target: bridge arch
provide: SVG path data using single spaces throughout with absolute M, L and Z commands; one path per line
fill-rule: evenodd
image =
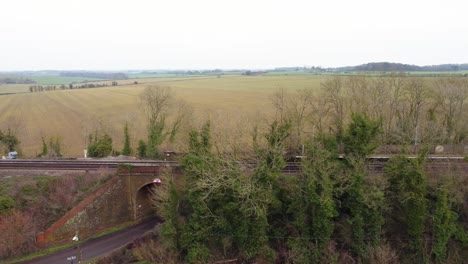
M 137 190 L 134 200 L 134 220 L 138 220 L 154 216 L 156 212 L 152 203 L 153 197 L 152 199 L 153 193 L 157 191 L 158 186 L 154 182 L 150 182 L 143 185 Z

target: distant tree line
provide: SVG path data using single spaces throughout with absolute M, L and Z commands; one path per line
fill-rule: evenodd
M 37 83 L 33 80 L 28 78 L 18 77 L 0 77 L 0 84 L 30 84 Z
M 255 76 L 262 75 L 268 72 L 264 71 L 254 71 L 248 70 L 244 72 L 243 71 L 242 75 L 251 76 Z
M 118 82 L 114 81 L 109 85 L 108 83 L 93 83 L 75 84 L 71 84 L 69 85 L 69 89 L 79 89 L 92 88 L 96 88 L 107 87 L 111 85 L 112 86 L 117 86 L 118 84 Z
M 321 85 L 321 90 L 303 89 L 293 92 L 289 92 L 283 89 L 278 90 L 272 98 L 277 117 L 281 120 L 285 119 L 291 120 L 292 132 L 286 143 L 291 150 L 302 145 L 309 137 L 324 134 L 330 134 L 335 136 L 342 142 L 344 129 L 350 121 L 349 113 L 363 113 L 374 120 L 378 120 L 381 132 L 379 145 L 456 144 L 468 138 L 468 125 L 465 121 L 468 113 L 466 102 L 468 95 L 468 79 L 462 77 L 442 78 L 433 79 L 429 82 L 423 78 L 396 75 L 391 77 L 337 76 L 326 79 Z
M 421 66 L 405 64 L 398 63 L 382 62 L 378 62 L 374 63 L 369 63 L 357 66 L 343 67 L 334 68 L 333 70 L 338 71 L 367 71 L 371 72 L 375 71 L 379 72 L 384 71 L 405 72 L 409 72 L 413 71 L 418 72 L 430 72 L 453 71 L 468 71 L 468 64 L 449 64 L 435 65 Z
M 57 87 L 58 86 L 52 85 L 47 85 L 43 86 L 41 85 L 37 85 L 29 86 L 29 92 L 33 92 L 54 91 L 58 89 L 62 90 L 71 89 L 77 89 L 96 88 L 107 87 L 111 85 L 112 86 L 117 86 L 119 82 L 113 81 L 110 85 L 107 83 L 89 83 L 79 84 L 79 83 L 64 85 L 66 84 L 63 84 Z
M 226 71 L 224 71 L 220 69 L 215 69 L 211 70 L 170 70 L 166 71 L 150 72 L 144 72 L 142 73 L 157 74 L 166 74 L 185 75 L 215 75 L 222 74 Z
M 124 73 L 114 72 L 98 72 L 78 71 L 63 71 L 65 72 L 60 72 L 60 76 L 67 77 L 76 77 L 93 78 L 107 80 L 119 80 L 128 79 L 128 75 Z
M 51 91 L 55 91 L 57 88 L 57 86 L 53 85 L 48 85 L 44 86 L 40 85 L 32 85 L 34 86 L 29 86 L 29 91 L 32 92 L 36 92 Z M 59 88 L 61 88 L 60 86 Z

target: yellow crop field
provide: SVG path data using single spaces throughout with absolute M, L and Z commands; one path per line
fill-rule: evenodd
M 29 84 L 0 84 L 0 95 L 14 93 L 24 93 L 29 92 Z
M 133 148 L 138 140 L 146 138 L 145 121 L 139 99 L 139 95 L 147 85 L 156 84 L 172 87 L 176 97 L 185 101 L 191 106 L 193 115 L 191 121 L 194 126 L 210 118 L 215 128 L 221 121 L 223 127 L 233 135 L 239 130 L 246 129 L 245 122 L 257 121 L 272 114 L 273 110 L 270 98 L 272 94 L 280 88 L 291 90 L 310 88 L 318 90 L 322 81 L 328 77 L 320 76 L 223 76 L 219 78 L 215 77 L 138 79 L 126 80 L 118 83 L 129 85 L 103 88 L 64 90 L 6 95 L 0 96 L 0 128 L 4 129 L 11 128 L 18 130 L 17 134 L 21 142 L 21 150 L 24 157 L 33 157 L 41 151 L 42 137 L 60 136 L 63 141 L 63 155 L 70 157 L 78 157 L 83 155 L 83 151 L 86 147 L 88 135 L 97 129 L 104 131 L 110 134 L 114 141 L 115 150 L 121 150 L 123 143 L 123 126 L 127 121 L 129 125 Z M 165 148 L 177 148 L 177 142 L 171 145 L 166 144 Z M 177 141 L 183 140 L 183 134 Z M 137 85 L 132 84 L 137 81 Z

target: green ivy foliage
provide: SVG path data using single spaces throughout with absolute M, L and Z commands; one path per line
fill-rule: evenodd
M 184 172 L 183 183 L 169 182 L 167 198 L 163 203 L 162 215 L 166 220 L 161 228 L 161 240 L 171 254 L 179 257 L 178 261 L 190 263 L 207 263 L 222 259 L 236 259 L 242 263 L 266 262 L 271 263 L 338 263 L 344 255 L 361 263 L 375 263 L 387 257 L 391 263 L 426 263 L 432 261 L 444 263 L 453 252 L 459 253 L 468 243 L 468 236 L 458 216 L 457 205 L 453 204 L 447 185 L 441 185 L 430 195 L 424 173 L 425 153 L 413 158 L 402 155 L 391 158 L 384 167 L 384 177 L 377 180 L 369 177 L 365 158 L 375 148 L 374 141 L 378 134 L 377 124 L 364 116 L 355 115 L 344 135 L 344 146 L 347 151 L 345 158 L 339 158 L 337 137 L 321 135 L 306 142 L 301 172 L 292 176 L 281 174 L 285 165 L 283 141 L 289 136 L 289 123 L 272 122 L 264 136 L 264 145 L 254 139 L 257 167 L 249 170 L 244 169 L 241 160 L 216 152 L 211 139 L 210 123 L 206 123 L 200 130 L 192 130 L 189 135 L 190 140 L 188 153 L 181 162 Z M 456 245 L 449 253 L 448 246 Z
M 181 192 L 177 192 L 174 187 L 170 187 L 168 200 L 165 204 L 164 216 L 167 220 L 163 225 L 161 233 L 163 241 L 173 241 L 167 244 L 173 249 L 181 253 L 183 260 L 189 263 L 208 263 L 213 254 L 228 257 L 237 257 L 246 262 L 250 262 L 260 255 L 273 261 L 274 255 L 268 244 L 268 208 L 272 205 L 273 183 L 266 180 L 276 178 L 285 164 L 282 155 L 282 141 L 285 135 L 274 135 L 270 133 L 286 133 L 287 129 L 279 125 L 273 125 L 270 132 L 266 136 L 268 144 L 267 149 L 260 151 L 259 156 L 265 161 L 250 175 L 243 174 L 238 160 L 223 157 L 218 153 L 213 153 L 210 132 L 210 123 L 206 123 L 200 131 L 192 130 L 190 134 L 189 151 L 181 162 L 185 175 L 185 187 Z M 281 162 L 279 165 L 272 162 Z
M 163 141 L 165 140 L 166 136 L 163 132 L 165 128 L 165 123 L 163 122 L 157 122 L 155 123 L 150 125 L 148 129 L 148 137 L 146 153 L 146 157 L 153 158 L 158 158 L 159 156 L 158 148 Z
M 400 155 L 392 158 L 387 162 L 384 169 L 389 185 L 387 191 L 387 199 L 390 208 L 389 215 L 386 217 L 390 219 L 390 229 L 395 233 L 397 229 L 403 231 L 400 235 L 404 241 L 400 246 L 414 256 L 415 261 L 421 261 L 425 258 L 423 237 L 428 216 L 428 205 L 425 175 L 423 169 L 423 165 L 425 159 L 423 155 L 411 159 L 405 156 Z
M 97 131 L 94 135 L 90 135 L 89 138 L 90 143 L 89 143 L 87 151 L 88 151 L 88 156 L 101 158 L 109 156 L 111 153 L 113 148 L 112 145 L 112 138 L 106 133 L 103 134 L 99 136 Z
M 126 123 L 124 127 L 124 146 L 122 151 L 122 155 L 128 156 L 131 155 L 132 151 L 130 144 L 130 137 L 128 129 L 128 123 Z
M 434 211 L 433 216 L 433 238 L 432 252 L 437 263 L 443 263 L 446 259 L 447 249 L 449 240 L 453 237 L 457 231 L 457 222 L 458 214 L 453 211 L 448 190 L 446 185 L 442 184 L 436 191 L 436 198 Z
M 147 145 L 144 140 L 139 140 L 138 145 L 137 152 L 138 150 L 138 155 L 140 158 L 144 158 L 148 156 L 146 156 L 147 150 Z
M 377 136 L 380 132 L 380 123 L 376 121 L 372 120 L 368 118 L 363 114 L 352 114 L 352 121 L 349 126 L 345 133 L 343 140 L 345 147 L 345 154 L 351 154 L 356 157 L 364 157 L 368 155 L 374 151 L 377 146 L 376 142 Z
M 338 214 L 334 188 L 335 184 L 333 176 L 339 172 L 339 165 L 335 154 L 324 148 L 323 142 L 315 141 L 310 141 L 305 148 L 305 154 L 306 158 L 302 161 L 303 172 L 294 182 L 290 196 L 291 196 L 290 203 L 287 210 L 291 214 L 292 224 L 294 228 L 294 235 L 286 241 L 291 249 L 291 258 L 297 263 L 323 263 L 333 261 L 327 253 L 327 247 L 331 240 L 335 225 L 335 218 Z
M 365 257 L 368 247 L 375 247 L 379 245 L 382 234 L 383 217 L 382 212 L 384 205 L 384 196 L 383 191 L 376 187 L 368 184 L 365 180 L 368 173 L 365 164 L 367 155 L 371 154 L 377 146 L 375 143 L 380 132 L 379 127 L 379 123 L 370 119 L 366 116 L 362 114 L 352 114 L 352 120 L 345 132 L 343 140 L 346 156 L 343 161 L 344 165 L 345 174 L 343 192 L 339 199 L 342 206 L 341 210 L 346 222 L 349 226 L 350 231 L 349 246 L 354 254 L 361 259 Z

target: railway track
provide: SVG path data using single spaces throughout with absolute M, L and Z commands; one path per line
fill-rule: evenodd
M 75 170 L 87 171 L 106 170 L 116 170 L 121 166 L 130 165 L 136 167 L 179 167 L 179 162 L 175 161 L 147 160 L 108 160 L 86 159 L 67 159 L 59 160 L 29 159 L 19 159 L 15 160 L 0 160 L 0 170 L 54 170 L 58 171 L 62 170 L 66 170 L 70 171 Z M 426 170 L 442 170 L 455 167 L 461 168 L 464 172 L 468 174 L 468 162 L 464 162 L 464 157 L 429 157 L 426 166 Z M 372 172 L 383 172 L 384 163 L 391 157 L 385 156 L 369 157 L 366 167 Z M 293 174 L 301 171 L 300 162 L 287 162 L 283 172 Z M 243 162 L 241 165 L 248 169 L 253 169 L 258 165 L 254 162 Z
M 30 159 L 19 159 L 15 160 L 0 160 L 0 169 L 14 169 L 37 170 L 81 170 L 116 169 L 120 166 L 130 164 L 133 166 L 151 166 L 155 167 L 160 166 L 178 166 L 178 162 L 171 161 L 138 160 L 94 160 L 90 159 L 84 160 L 52 160 Z

